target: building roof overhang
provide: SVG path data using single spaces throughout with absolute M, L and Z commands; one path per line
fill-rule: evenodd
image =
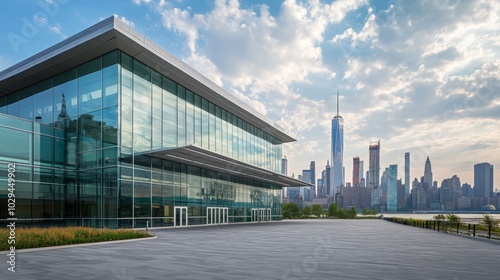
M 278 185 L 282 187 L 295 186 L 314 186 L 309 183 L 293 178 L 271 171 L 246 163 L 240 161 L 194 145 L 189 145 L 183 147 L 173 148 L 154 150 L 142 153 L 141 155 L 146 156 L 163 159 L 209 169 L 226 173 L 233 175 L 257 180 Z
M 132 29 L 122 21 L 112 16 L 67 39 L 0 72 L 0 97 L 4 96 L 31 85 L 49 78 L 116 49 L 119 49 L 169 78 L 198 94 L 215 104 L 275 137 L 284 143 L 296 141 L 281 128 L 251 107 L 232 95 L 216 84 L 144 36 Z

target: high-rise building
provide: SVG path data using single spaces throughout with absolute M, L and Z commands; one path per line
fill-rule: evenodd
M 331 194 L 334 195 L 339 187 L 344 182 L 343 175 L 343 152 L 344 148 L 343 135 L 344 123 L 342 118 L 339 114 L 339 93 L 337 90 L 337 114 L 332 120 L 331 148 L 332 170 L 333 175 L 332 178 L 332 187 Z
M 51 226 L 73 226 L 77 220 L 86 226 L 116 228 L 143 228 L 147 226 L 157 227 L 259 221 L 280 220 L 282 216 L 280 190 L 288 186 L 306 186 L 311 185 L 280 174 L 282 144 L 296 140 L 249 106 L 115 17 L 110 17 L 0 72 L 0 160 L 2 164 L 2 180 L 6 163 L 19 163 L 16 176 L 24 174 L 16 184 L 16 215 L 24 225 Z M 2 181 L 0 195 L 0 228 L 9 223 L 7 215 L 6 183 Z M 252 151 L 261 151 L 257 158 Z
M 332 170 L 328 160 L 327 158 L 327 163 L 325 169 L 326 178 L 324 184 L 326 187 L 326 191 L 325 195 L 329 196 L 333 196 L 334 194 L 333 192 L 332 194 L 333 188 L 331 187 L 332 185 Z
M 410 193 L 410 154 L 411 153 L 407 152 L 405 154 L 405 192 L 405 196 L 408 196 Z
M 371 203 L 373 207 L 378 208 L 381 204 L 382 192 L 379 187 L 380 181 L 380 174 L 379 176 L 380 168 L 380 141 L 370 144 L 369 149 L 369 180 L 368 185 L 371 191 Z
M 353 169 L 352 174 L 353 178 L 352 181 L 352 185 L 355 186 L 359 185 L 360 178 L 359 173 L 360 175 L 359 167 L 360 169 L 360 162 L 359 157 L 354 157 L 353 160 Z
M 309 169 L 305 170 L 302 170 L 302 175 L 301 177 L 302 181 L 309 183 L 311 182 L 311 173 Z
M 281 163 L 281 174 L 287 176 L 287 171 L 288 165 L 286 156 L 283 156 Z
M 483 163 L 479 163 L 474 165 L 474 197 L 479 198 L 486 197 L 488 198 L 493 196 L 493 165 L 487 162 Z
M 397 210 L 398 204 L 397 183 L 397 165 L 390 165 L 388 170 L 387 179 L 387 210 L 389 211 L 396 212 Z
M 369 170 L 366 171 L 365 180 L 365 186 L 368 187 L 369 187 Z
M 373 143 L 369 146 L 369 187 L 372 189 L 376 189 L 379 187 L 380 181 L 380 174 L 379 176 L 380 168 L 380 141 Z
M 424 180 L 423 178 L 424 187 L 427 190 L 431 189 L 433 186 L 433 175 L 432 171 L 431 164 L 429 157 L 428 156 L 425 163 L 424 172 Z
M 364 161 L 361 161 L 360 159 L 359 166 L 359 180 L 361 181 L 364 177 Z
M 315 188 L 316 180 L 316 175 L 315 177 L 316 172 L 315 167 L 315 161 L 311 161 L 310 164 L 310 183 L 314 186 L 311 186 L 311 190 L 315 192 L 316 192 Z

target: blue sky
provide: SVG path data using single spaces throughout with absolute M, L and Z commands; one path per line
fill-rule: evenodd
M 272 1 L 250 0 L 232 1 L 102 0 L 98 1 L 56 0 L 2 0 L 0 70 L 10 66 L 110 16 L 115 15 L 188 64 L 283 127 L 300 141 L 284 146 L 284 153 L 289 160 L 289 173 L 299 173 L 315 159 L 319 175 L 330 155 L 330 122 L 335 113 L 335 91 L 340 90 L 341 113 L 345 123 L 345 144 L 344 159 L 347 181 L 351 181 L 352 157 L 359 156 L 368 170 L 368 147 L 371 141 L 381 140 L 381 169 L 397 163 L 399 178 L 404 176 L 404 152 L 411 152 L 411 178 L 423 176 L 425 158 L 430 155 L 435 179 L 440 184 L 442 180 L 456 174 L 465 182 L 473 183 L 473 167 L 475 163 L 488 161 L 498 169 L 500 162 L 500 4 L 496 1 L 375 1 L 364 0 L 314 1 Z M 495 188 L 500 188 L 500 174 L 496 171 Z

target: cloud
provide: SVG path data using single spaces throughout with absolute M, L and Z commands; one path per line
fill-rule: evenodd
M 47 18 L 34 14 L 36 15 L 33 16 L 35 21 L 42 25 L 46 25 L 48 22 Z
M 468 134 L 486 139 L 472 143 L 487 143 L 492 150 L 500 152 L 500 135 L 491 128 L 498 124 L 500 109 L 499 85 L 500 77 L 500 3 L 493 1 L 448 2 L 444 1 L 396 1 L 386 4 L 371 5 L 366 1 L 338 1 L 328 4 L 317 1 L 284 1 L 276 12 L 265 5 L 244 6 L 243 2 L 218 0 L 207 12 L 198 12 L 191 8 L 163 2 L 154 4 L 166 30 L 177 34 L 185 39 L 186 52 L 183 59 L 203 74 L 283 127 L 302 142 L 284 146 L 290 158 L 296 158 L 296 164 L 290 159 L 291 170 L 310 161 L 329 157 L 331 119 L 335 113 L 335 99 L 332 95 L 339 88 L 341 96 L 341 112 L 345 122 L 345 156 L 346 170 L 351 170 L 349 157 L 359 154 L 366 163 L 369 140 L 382 139 L 383 148 L 382 166 L 402 161 L 405 148 L 415 153 L 433 153 L 436 163 L 435 167 L 443 177 L 448 176 L 445 158 L 454 153 L 474 163 L 474 156 L 463 151 L 464 147 L 487 147 L 479 145 L 463 145 Z M 300 148 L 302 143 L 308 143 L 308 153 Z M 464 162 L 458 169 L 464 170 Z
M 132 21 L 128 19 L 124 16 L 120 16 L 116 14 L 113 14 L 114 16 L 120 20 L 125 23 L 132 28 L 135 28 L 135 23 Z M 150 1 L 146 1 L 146 3 L 148 2 Z
M 58 22 L 56 25 L 52 26 L 49 25 L 49 27 L 50 31 L 51 31 L 56 34 L 60 36 L 61 38 L 66 39 L 68 36 L 63 33 L 62 30 L 63 30 L 60 24 Z
M 144 3 L 144 4 L 148 4 L 152 2 L 151 0 L 132 0 L 133 3 L 137 5 L 140 5 Z

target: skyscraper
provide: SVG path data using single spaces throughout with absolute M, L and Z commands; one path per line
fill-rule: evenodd
M 287 175 L 287 160 L 286 156 L 283 156 L 281 163 L 281 174 L 288 176 Z
M 370 144 L 369 149 L 369 187 L 372 189 L 376 189 L 379 187 L 380 181 L 380 174 L 379 176 L 380 168 L 380 141 L 373 143 Z
M 352 185 L 355 186 L 359 185 L 360 177 L 360 169 L 359 171 L 360 166 L 360 162 L 359 157 L 354 157 L 353 160 L 353 169 L 352 174 L 353 178 L 352 181 Z
M 302 181 L 309 183 L 311 182 L 311 173 L 309 169 L 305 170 L 302 170 L 302 175 L 301 177 Z
M 388 169 L 387 186 L 387 210 L 389 211 L 396 212 L 397 210 L 398 204 L 397 183 L 397 165 L 390 165 Z
M 360 183 L 361 181 L 364 177 L 364 161 L 360 161 L 359 166 L 359 177 Z
M 405 196 L 408 196 L 410 192 L 410 154 L 411 153 L 407 152 L 405 154 Z
M 311 161 L 310 164 L 310 182 L 314 185 L 310 188 L 315 192 L 316 192 L 315 187 L 316 183 L 315 170 L 315 161 Z
M 426 190 L 430 190 L 428 189 L 432 188 L 433 180 L 433 176 L 432 172 L 431 163 L 429 158 L 428 156 L 425 163 L 424 172 L 424 181 L 423 179 L 424 184 L 424 188 L 426 188 Z
M 369 149 L 369 181 L 368 185 L 371 191 L 371 203 L 374 208 L 380 207 L 381 202 L 382 192 L 379 187 L 380 182 L 380 178 L 379 174 L 380 170 L 380 140 L 378 142 L 370 144 Z
M 332 171 L 333 174 L 331 190 L 331 195 L 335 195 L 336 191 L 343 182 L 343 148 L 343 126 L 344 126 L 342 117 L 339 114 L 339 93 L 337 90 L 337 114 L 332 120 L 332 133 L 331 154 L 332 162 L 333 166 Z
M 474 165 L 474 197 L 480 198 L 487 197 L 492 197 L 493 193 L 493 165 L 487 162 L 483 163 L 479 163 Z
M 330 195 L 334 195 L 332 192 L 333 188 L 331 187 L 332 183 L 332 178 L 331 180 L 332 174 L 331 167 L 329 163 L 329 161 L 327 158 L 327 163 L 325 169 L 325 174 L 326 176 L 324 184 L 326 186 L 325 195 L 329 196 Z

